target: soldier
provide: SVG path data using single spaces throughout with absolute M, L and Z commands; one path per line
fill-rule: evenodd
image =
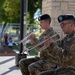
M 53 51 L 55 51 L 57 55 L 58 53 L 58 56 L 62 58 L 60 60 L 61 62 L 59 66 L 58 64 L 58 67 L 54 70 L 50 70 L 44 71 L 38 74 L 39 75 L 75 75 L 75 17 L 72 15 L 60 15 L 58 18 L 58 20 L 60 24 L 62 31 L 63 29 L 64 34 L 66 34 L 66 35 L 61 41 L 59 44 L 60 45 L 55 45 L 51 40 L 47 40 L 49 41 L 44 44 L 47 44 L 45 45 L 50 44 L 51 47 L 52 45 Z M 61 53 L 61 57 L 60 55 Z
M 54 64 L 53 62 L 51 66 L 50 63 L 50 62 L 48 58 L 49 58 L 49 56 L 47 50 L 50 50 L 48 49 L 44 49 L 46 50 L 41 50 L 40 53 L 40 57 L 29 58 L 25 58 L 20 61 L 19 64 L 20 69 L 22 73 L 22 75 L 29 75 L 29 71 L 31 75 L 36 75 L 34 74 L 39 73 L 41 71 L 49 69 L 56 66 L 55 62 Z M 50 27 L 51 19 L 51 17 L 47 14 L 45 14 L 39 17 L 39 19 L 41 28 L 45 30 L 39 38 L 38 40 L 34 34 L 33 34 L 27 39 L 30 39 L 33 46 L 34 48 L 34 44 L 35 45 L 40 42 L 44 41 L 45 37 L 46 36 L 50 36 L 50 37 L 57 34 L 57 36 L 53 37 L 52 41 L 53 39 L 54 41 L 58 39 L 59 39 L 59 35 L 54 31 L 52 27 Z M 42 48 L 45 46 L 42 44 L 38 47 L 36 48 L 39 50 L 38 48 Z M 35 69 L 38 67 L 38 70 Z M 35 72 L 36 70 L 36 73 Z

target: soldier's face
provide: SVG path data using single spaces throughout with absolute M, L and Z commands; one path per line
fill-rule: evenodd
M 72 22 L 68 20 L 61 22 L 60 25 L 62 29 L 65 34 L 69 34 L 71 28 L 71 24 Z
M 41 19 L 40 24 L 41 28 L 44 29 L 47 27 L 48 21 L 42 20 Z

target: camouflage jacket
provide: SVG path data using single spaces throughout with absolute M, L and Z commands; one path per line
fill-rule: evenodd
M 40 35 L 39 40 L 35 39 L 34 38 L 33 44 L 35 44 L 43 41 L 44 40 L 44 36 L 49 35 L 50 37 L 56 34 L 58 35 L 56 36 L 55 36 L 51 39 L 55 41 L 60 38 L 58 34 L 52 29 L 54 28 L 51 28 L 47 31 L 43 32 L 41 36 Z M 40 51 L 40 59 L 51 61 L 54 60 L 55 61 L 54 57 L 55 59 L 56 57 L 55 58 L 53 54 L 53 57 L 48 53 L 53 49 L 50 47 L 44 50 Z M 44 46 L 43 45 L 43 44 L 40 46 L 36 48 L 38 49 Z
M 62 62 L 60 64 L 61 67 L 66 67 L 64 68 L 70 67 L 74 67 L 75 69 L 75 31 L 74 31 L 70 34 L 72 35 L 66 35 L 60 42 L 58 47 L 56 44 L 53 44 L 53 50 L 58 56 L 59 58 L 60 56 L 60 60 L 58 61 Z

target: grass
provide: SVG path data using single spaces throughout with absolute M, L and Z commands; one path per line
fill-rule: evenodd
M 33 55 L 38 55 L 38 53 L 35 49 L 29 52 L 31 53 L 28 54 Z M 19 48 L 15 45 L 11 48 L 14 50 L 18 50 L 19 52 L 20 48 Z

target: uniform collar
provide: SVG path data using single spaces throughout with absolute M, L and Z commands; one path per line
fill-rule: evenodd
M 75 36 L 75 30 L 69 35 L 66 36 L 69 37 Z
M 53 28 L 51 27 L 46 31 L 43 33 L 45 34 L 49 33 L 53 31 Z

